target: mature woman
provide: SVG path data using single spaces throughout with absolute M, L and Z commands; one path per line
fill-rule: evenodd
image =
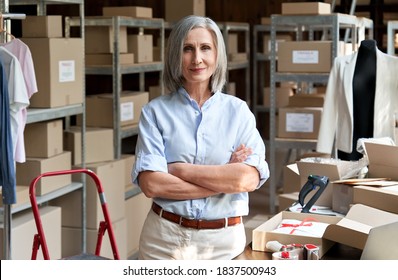
M 139 134 L 136 149 L 136 160 L 132 174 L 133 180 L 142 190 L 145 195 L 153 199 L 153 204 L 144 224 L 140 240 L 140 259 L 232 259 L 243 251 L 246 241 L 245 232 L 241 217 L 248 214 L 248 193 L 262 186 L 269 176 L 269 170 L 265 158 L 265 146 L 257 130 L 254 116 L 243 100 L 221 92 L 226 80 L 227 63 L 226 52 L 222 34 L 215 22 L 206 17 L 188 16 L 175 24 L 169 36 L 165 59 L 164 84 L 172 93 L 152 100 L 143 108 L 139 125 Z

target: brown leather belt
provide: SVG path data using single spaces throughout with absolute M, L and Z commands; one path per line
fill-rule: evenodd
M 160 206 L 155 203 L 152 204 L 152 209 L 156 214 L 165 219 L 180 225 L 184 227 L 198 229 L 218 229 L 239 224 L 243 221 L 241 216 L 231 217 L 223 219 L 211 220 L 198 220 L 185 218 L 179 215 L 163 210 Z

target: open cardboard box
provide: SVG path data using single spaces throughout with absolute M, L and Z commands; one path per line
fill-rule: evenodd
M 398 222 L 398 215 L 360 204 L 356 204 L 351 207 L 346 216 L 336 223 L 332 224 L 332 222 L 326 229 L 323 238 L 339 243 L 363 250 L 369 233 L 372 228 L 391 223 Z
M 312 214 L 304 213 L 299 213 L 287 211 L 282 211 L 274 216 L 258 227 L 253 230 L 252 235 L 252 249 L 256 251 L 268 251 L 266 245 L 268 241 L 277 241 L 283 244 L 290 244 L 294 243 L 307 244 L 313 244 L 320 247 L 319 255 L 322 256 L 331 248 L 334 242 L 320 237 L 315 237 L 271 232 L 276 229 L 283 219 L 293 219 L 302 221 L 309 218 L 313 218 L 320 222 L 331 224 L 335 224 L 341 220 L 341 217 Z
M 393 186 L 384 187 L 376 188 L 378 187 L 362 186 L 355 186 L 353 189 L 353 203 L 359 203 L 385 211 L 393 213 L 398 214 L 398 184 Z
M 376 143 L 368 142 L 364 142 L 366 153 L 368 157 L 369 163 L 369 177 L 382 177 L 389 178 L 392 180 L 398 180 L 398 171 L 397 173 L 398 165 L 398 146 Z

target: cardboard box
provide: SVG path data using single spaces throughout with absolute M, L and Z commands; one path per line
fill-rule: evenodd
M 86 126 L 109 128 L 113 128 L 114 126 L 113 94 L 100 94 L 96 95 L 90 95 L 86 96 Z M 142 107 L 148 103 L 149 93 L 145 92 L 123 91 L 120 96 L 120 125 L 123 126 L 134 125 L 138 124 Z M 78 115 L 78 125 L 81 125 L 81 120 Z
M 132 171 L 135 161 L 135 155 L 133 154 L 122 154 L 121 157 L 121 159 L 125 161 L 125 177 L 126 187 L 128 186 L 132 186 L 132 177 L 131 175 Z
M 228 60 L 231 62 L 244 62 L 248 60 L 248 54 L 245 52 L 241 52 L 239 53 L 232 53 L 228 54 Z
M 62 227 L 62 257 L 66 258 L 70 256 L 81 255 L 81 243 L 82 233 L 81 228 Z M 118 249 L 120 260 L 127 260 L 127 247 L 126 249 L 127 240 L 131 237 L 127 236 L 126 219 L 121 219 L 117 221 L 111 221 L 116 243 Z M 95 253 L 96 248 L 96 244 L 98 237 L 98 231 L 93 229 L 88 229 L 86 233 L 87 234 L 86 238 L 87 252 L 93 254 Z M 114 258 L 112 249 L 108 233 L 108 231 L 106 231 L 102 241 L 100 256 L 113 260 Z
M 153 62 L 153 36 L 151 35 L 141 35 L 137 34 L 139 35 L 128 35 L 128 52 L 133 53 L 134 55 L 134 62 L 136 63 Z
M 288 87 L 275 87 L 275 94 L 276 100 L 275 104 L 277 108 L 284 107 L 288 106 L 289 102 L 289 97 L 293 95 L 293 89 Z M 265 87 L 263 93 L 263 105 L 267 107 L 270 107 L 270 91 L 271 91 L 270 87 Z
M 127 236 L 129 237 L 127 241 L 127 246 L 128 255 L 132 255 L 138 252 L 139 240 L 142 228 L 148 213 L 150 211 L 152 203 L 152 199 L 147 198 L 143 193 L 140 193 L 135 196 L 129 198 L 125 200 L 126 213 L 134 213 L 134 215 L 126 215 L 127 225 Z
M 12 220 L 11 238 L 10 253 L 13 260 L 31 260 L 33 241 L 34 236 L 37 232 L 37 230 L 32 211 L 28 210 L 14 214 Z M 46 240 L 50 258 L 55 260 L 61 258 L 61 208 L 57 207 L 46 206 L 39 208 L 43 228 Z M 5 259 L 3 245 L 4 247 L 4 242 L 0 242 L 0 255 L 2 260 Z M 37 260 L 43 260 L 42 248 L 40 247 L 37 253 Z M 2 226 L 0 229 L 0 239 L 4 240 L 5 236 L 4 229 Z
M 285 107 L 283 108 L 279 108 L 278 121 L 278 137 L 283 138 L 313 139 L 317 139 L 318 137 L 320 122 L 323 108 L 311 108 Z
M 85 163 L 93 163 L 114 160 L 113 130 L 107 128 L 89 127 L 85 127 L 85 144 L 84 148 L 85 152 Z M 68 129 L 64 131 L 64 150 L 72 152 L 72 165 L 77 165 L 81 164 L 82 154 L 81 131 L 81 127 L 73 126 Z M 100 139 L 102 141 L 97 141 Z
M 113 65 L 113 54 L 109 53 L 104 53 L 102 54 L 86 54 L 85 57 L 85 62 L 86 66 L 107 65 Z M 119 56 L 119 64 L 122 65 L 130 65 L 134 64 L 134 57 L 135 57 L 133 53 L 120 53 Z
M 22 38 L 23 42 L 29 46 L 34 61 L 38 92 L 33 95 L 30 99 L 30 108 L 51 108 L 83 103 L 84 89 L 83 79 L 84 73 L 84 59 L 83 40 L 79 38 Z
M 153 99 L 162 95 L 160 86 L 149 86 L 149 98 L 148 102 L 149 101 Z
M 17 184 L 20 185 L 29 186 L 32 180 L 43 173 L 52 171 L 69 170 L 71 169 L 71 152 L 65 151 L 60 154 L 47 158 L 27 158 L 25 163 L 16 163 L 16 176 Z M 68 185 L 71 184 L 71 175 L 62 175 L 60 176 L 54 176 L 44 177 L 39 180 L 36 185 L 36 195 L 40 196 L 51 192 Z
M 323 237 L 326 239 L 350 246 L 362 250 L 364 247 L 370 230 L 374 227 L 380 226 L 398 221 L 398 215 L 360 204 L 356 204 L 351 207 L 346 216 L 336 223 L 328 226 Z
M 289 107 L 323 107 L 324 102 L 325 94 L 321 93 L 319 94 L 315 93 L 317 94 L 298 94 L 292 95 L 289 97 L 288 104 Z
M 98 177 L 101 182 L 108 207 L 109 214 L 112 221 L 116 221 L 125 217 L 124 201 L 125 193 L 125 160 L 114 160 L 110 161 L 97 163 L 87 164 L 85 168 L 92 170 Z M 62 217 L 62 226 L 67 227 L 73 227 L 77 228 L 81 227 L 82 200 L 81 191 L 76 191 L 50 201 L 51 205 L 59 206 L 64 209 Z M 86 176 L 86 225 L 88 229 L 98 229 L 99 224 L 103 219 L 103 213 L 95 182 L 88 176 Z M 81 179 L 81 174 L 77 173 L 72 176 L 73 179 L 77 181 Z M 82 168 L 79 166 L 75 166 L 75 168 Z
M 293 41 L 289 42 L 287 41 L 278 43 L 278 56 L 277 71 L 280 72 L 315 73 L 321 72 L 330 73 L 332 62 L 332 41 Z
M 28 204 L 30 205 L 29 191 L 29 187 L 27 186 L 16 186 L 16 202 L 15 204 L 11 204 L 11 208 L 13 208 L 18 207 L 22 205 Z M 3 207 L 3 201 L 4 200 L 0 199 L 0 207 Z M 2 198 L 2 188 L 0 188 L 0 194 Z
M 343 214 L 347 214 L 353 202 L 353 200 L 354 186 L 340 183 L 335 183 L 331 182 L 332 194 L 332 210 L 339 213 Z
M 108 26 L 85 26 L 85 53 L 88 54 L 109 53 L 113 53 L 114 49 L 114 37 L 113 28 Z M 119 38 L 118 42 L 119 44 L 119 53 L 127 53 L 127 26 L 121 26 L 119 30 Z
M 277 55 L 278 53 L 278 44 L 281 42 L 292 41 L 292 36 L 287 34 L 276 34 L 276 38 L 275 51 Z M 271 43 L 272 43 L 270 35 L 264 35 L 263 38 L 263 53 L 267 55 L 269 55 L 271 52 Z
M 289 164 L 283 167 L 283 192 L 286 193 L 299 192 L 302 186 L 301 178 L 297 164 L 298 163 L 292 163 L 294 164 Z
M 296 3 L 282 3 L 282 14 L 287 15 L 311 15 L 326 14 L 330 14 L 331 12 L 331 6 L 329 3 L 313 2 L 298 2 Z
M 396 146 L 380 144 L 376 143 L 366 142 L 364 144 L 368 158 L 369 162 L 369 172 L 367 176 L 377 178 L 389 178 L 392 180 L 398 180 L 398 147 Z
M 57 120 L 40 122 L 27 124 L 24 131 L 25 143 L 28 143 L 25 146 L 25 151 L 26 157 L 33 157 L 46 158 L 54 156 L 63 152 L 63 121 L 59 119 Z
M 226 43 L 227 49 L 227 53 L 229 54 L 238 53 L 238 33 L 229 33 L 227 37 L 227 41 Z
M 300 192 L 295 192 L 291 193 L 287 193 L 279 194 L 278 197 L 278 206 L 279 212 L 286 211 L 288 211 L 288 208 L 292 206 L 294 203 L 298 201 L 299 193 Z
M 393 213 L 398 214 L 398 187 L 396 186 L 384 187 L 380 188 L 365 186 L 355 186 L 353 189 L 353 203 L 362 204 L 379 209 L 385 211 Z
M 206 0 L 186 0 L 182 1 L 178 0 L 165 0 L 165 21 L 169 22 L 173 22 L 177 21 L 186 16 L 191 15 L 205 16 L 206 6 L 205 7 Z
M 291 212 L 287 211 L 284 211 L 277 214 L 270 219 L 252 231 L 252 249 L 256 251 L 268 251 L 266 245 L 268 241 L 277 241 L 283 244 L 290 244 L 294 243 L 307 244 L 313 244 L 321 247 L 319 253 L 321 258 L 332 246 L 335 243 L 329 240 L 328 240 L 323 237 L 315 237 L 271 232 L 276 229 L 283 219 L 293 219 L 301 221 L 305 221 L 307 219 L 315 219 L 316 221 L 331 224 L 335 224 L 341 220 L 341 217 L 328 216 L 324 215 L 308 214 Z
M 21 21 L 22 25 L 22 37 L 49 38 L 63 38 L 62 16 L 58 15 L 48 15 L 46 16 L 28 16 L 23 20 Z
M 102 10 L 102 14 L 105 16 L 123 16 L 137 18 L 152 18 L 152 8 L 148 7 L 134 6 L 124 6 L 118 7 L 114 6 L 116 7 L 103 7 Z

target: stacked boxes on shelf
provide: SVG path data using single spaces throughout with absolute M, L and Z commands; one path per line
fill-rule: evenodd
M 22 25 L 22 41 L 27 44 L 31 51 L 35 67 L 38 90 L 30 99 L 30 108 L 51 108 L 83 103 L 83 73 L 84 69 L 83 60 L 84 56 L 83 45 L 83 40 L 80 38 L 64 38 L 62 31 L 62 16 L 55 16 L 27 16 Z

